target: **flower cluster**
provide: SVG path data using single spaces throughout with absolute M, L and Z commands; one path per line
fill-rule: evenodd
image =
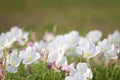
M 92 70 L 90 66 L 89 61 L 90 59 L 95 57 L 99 55 L 103 55 L 106 62 L 112 59 L 118 59 L 118 54 L 120 50 L 120 32 L 118 31 L 116 31 L 112 34 L 108 35 L 108 37 L 102 40 L 101 41 L 102 36 L 102 32 L 98 30 L 89 31 L 85 37 L 79 35 L 79 32 L 74 30 L 66 34 L 63 34 L 55 36 L 53 33 L 46 33 L 42 40 L 33 42 L 27 42 L 29 38 L 28 39 L 29 32 L 25 32 L 21 29 L 16 26 L 12 28 L 9 31 L 5 33 L 1 33 L 0 38 L 0 57 L 2 63 L 4 63 L 0 65 L 4 66 L 1 68 L 1 70 L 10 72 L 11 73 L 16 73 L 18 70 L 19 65 L 20 67 L 21 62 L 26 65 L 29 65 L 35 62 L 40 61 L 44 61 L 49 69 L 53 69 L 58 72 L 65 71 L 67 74 L 65 78 L 65 80 L 88 80 L 92 79 L 93 75 Z M 69 64 L 68 57 L 75 57 L 73 56 L 78 56 L 79 58 L 81 57 L 87 60 L 87 62 L 77 62 L 75 61 Z M 13 45 L 14 42 L 16 42 L 20 45 L 25 46 L 26 42 L 27 44 L 27 45 L 25 49 L 20 49 L 14 48 L 16 49 L 10 49 Z M 2 74 L 3 80 L 5 79 L 5 78 L 4 74 L 3 76 Z M 2 68 L 4 67 L 5 65 L 5 68 Z

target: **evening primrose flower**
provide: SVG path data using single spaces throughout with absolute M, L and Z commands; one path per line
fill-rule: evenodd
M 75 70 L 75 68 L 73 68 L 71 69 L 69 74 L 70 75 L 66 77 L 65 80 L 83 80 L 92 79 L 92 76 L 93 78 L 92 72 L 90 68 L 89 69 L 86 63 L 78 63 Z
M 21 36 L 19 37 L 17 41 L 18 41 L 19 44 L 23 46 L 24 44 L 25 46 L 25 44 L 28 40 L 28 38 L 29 32 L 23 32 Z
M 92 79 L 93 75 L 92 76 L 92 72 L 90 68 L 89 69 L 86 63 L 78 63 L 76 67 L 76 68 L 78 71 L 79 72 L 84 76 L 89 79 Z
M 5 32 L 7 33 L 2 33 L 0 36 L 0 41 L 1 49 L 3 49 L 7 47 L 8 48 L 10 48 L 14 42 L 14 40 L 12 34 L 9 32 Z
M 13 36 L 15 41 L 17 41 L 17 39 L 19 39 L 22 35 L 23 32 L 22 29 L 21 29 L 17 26 L 13 26 L 10 31 L 11 32 Z
M 72 76 L 69 76 L 65 77 L 65 80 L 86 80 L 86 79 L 83 75 L 78 72 L 76 73 Z
M 98 30 L 94 30 L 89 32 L 88 32 L 87 36 L 86 34 L 87 39 L 95 43 L 99 41 L 100 40 L 102 36 L 102 32 Z
M 4 36 L 6 37 L 6 47 L 9 48 L 11 47 L 14 42 L 14 39 L 12 34 L 10 33 L 12 32 L 6 32 Z
M 21 59 L 22 58 L 18 57 L 17 51 L 15 50 L 13 50 L 12 53 L 7 55 L 6 65 L 6 69 L 7 71 L 12 73 L 16 73 L 18 69 L 17 68 L 19 65 L 21 61 Z
M 75 63 L 71 63 L 70 65 L 63 65 L 62 69 L 66 71 L 67 72 L 69 72 L 73 67 L 74 69 Z
M 47 43 L 46 43 L 42 40 L 39 42 L 35 42 L 33 45 L 33 47 L 34 49 L 42 54 L 43 53 L 45 48 L 47 47 Z
M 86 45 L 83 50 L 83 57 L 88 59 L 95 56 L 100 53 L 100 52 L 99 48 L 92 43 L 90 43 Z
M 49 52 L 47 60 L 48 63 L 53 62 L 55 62 L 55 65 L 60 67 L 66 64 L 67 64 L 67 60 L 66 56 L 64 56 L 66 51 L 66 47 L 65 46 L 61 41 L 61 40 L 58 42 L 54 41 L 47 46 L 47 48 Z
M 64 39 L 66 43 L 67 42 L 69 44 L 73 45 L 77 45 L 78 43 L 80 38 L 79 37 L 79 33 L 76 31 L 72 31 L 69 33 L 64 35 Z
M 54 62 L 55 62 L 55 65 L 59 67 L 60 67 L 67 64 L 67 60 L 66 56 L 63 55 L 58 53 L 50 53 L 48 56 L 47 62 L 49 63 Z
M 111 43 L 115 45 L 115 49 L 116 47 L 118 54 L 120 50 L 120 32 L 116 30 L 116 31 L 113 32 L 113 34 L 108 35 L 108 39 Z
M 116 31 L 113 32 L 113 34 L 108 35 L 108 39 L 111 43 L 116 44 L 120 44 L 120 32 L 116 30 Z
M 104 57 L 105 56 L 107 60 L 114 59 L 118 59 L 117 50 L 115 47 L 110 50 L 104 53 Z
M 82 55 L 83 55 L 83 50 L 85 47 L 87 45 L 91 42 L 89 41 L 85 38 L 83 38 L 81 37 L 77 47 L 76 46 L 76 50 L 77 54 Z
M 40 54 L 33 49 L 33 47 L 29 46 L 28 46 L 25 51 L 21 51 L 19 55 L 23 60 L 23 62 L 22 60 L 23 64 L 30 64 L 34 62 L 38 59 L 40 58 Z
M 43 39 L 46 43 L 50 43 L 55 37 L 53 33 L 51 32 L 46 32 L 43 38 Z
M 2 33 L 0 36 L 0 49 L 2 49 L 6 48 L 6 39 L 5 34 Z
M 105 40 L 98 42 L 98 46 L 99 48 L 102 53 L 105 53 L 115 47 L 114 46 L 114 45 L 110 43 L 111 42 L 107 39 L 103 39 Z
M 66 64 L 67 64 L 67 60 L 66 56 L 64 56 L 60 55 L 58 59 L 55 61 L 55 65 L 59 66 L 60 67 Z

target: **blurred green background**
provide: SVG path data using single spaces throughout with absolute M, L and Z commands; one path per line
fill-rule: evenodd
M 10 29 L 10 27 L 17 25 L 21 27 L 24 27 L 25 29 L 35 31 L 39 37 L 43 36 L 44 32 L 48 30 L 48 31 L 52 31 L 53 30 L 53 26 L 56 25 L 57 27 L 57 34 L 60 33 L 65 33 L 71 30 L 78 30 L 82 36 L 90 30 L 98 29 L 102 31 L 105 36 L 107 36 L 108 33 L 112 33 L 115 30 L 120 30 L 120 0 L 0 0 L 0 32 L 5 31 Z

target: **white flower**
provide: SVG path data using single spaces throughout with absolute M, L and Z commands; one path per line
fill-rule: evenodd
M 76 46 L 66 43 L 63 43 L 61 42 L 58 47 L 57 50 L 58 48 L 58 53 L 68 56 L 69 55 L 75 55 L 76 54 L 75 50 Z
M 100 53 L 100 49 L 99 51 L 98 47 L 97 47 L 92 43 L 90 43 L 86 45 L 83 50 L 83 57 L 88 59 L 95 56 Z
M 65 56 L 64 55 L 66 50 L 65 45 L 62 44 L 62 42 L 57 43 L 59 42 L 53 42 L 49 44 L 47 48 L 49 52 L 47 60 L 47 62 L 55 62 L 55 65 L 60 66 L 67 64 L 67 60 Z
M 1 36 L 0 34 L 0 49 L 4 49 L 6 46 L 6 38 L 3 33 Z
M 47 47 L 47 43 L 45 43 L 42 39 L 40 42 L 36 42 L 33 44 L 33 48 L 37 51 L 41 53 L 41 54 L 44 53 L 45 48 Z
M 15 41 L 21 37 L 23 32 L 22 29 L 21 29 L 17 26 L 13 26 L 15 27 L 12 27 L 10 31 L 14 37 L 14 39 Z
M 9 48 L 11 47 L 14 42 L 14 39 L 12 34 L 10 33 L 12 32 L 8 32 L 4 35 L 6 38 L 6 47 Z
M 117 50 L 117 54 L 118 53 L 120 52 L 120 32 L 116 30 L 116 31 L 113 32 L 113 34 L 111 34 L 108 36 L 108 40 L 113 44 L 114 44 Z
M 88 33 L 86 36 L 88 39 L 89 40 L 95 43 L 99 41 L 100 40 L 102 36 L 102 32 L 98 30 L 94 30 L 89 32 Z
M 1 49 L 6 48 L 4 47 L 10 48 L 14 42 L 14 39 L 11 33 L 9 32 L 5 33 L 2 33 L 0 36 L 0 41 Z
M 118 59 L 117 50 L 115 47 L 110 50 L 104 53 L 104 57 L 105 56 L 107 60 L 112 59 Z
M 64 56 L 60 55 L 58 59 L 56 60 L 55 65 L 60 66 L 66 65 L 67 63 L 67 58 Z
M 92 76 L 92 72 L 90 68 L 89 69 L 86 63 L 78 63 L 76 67 L 78 71 L 79 72 L 85 76 L 87 78 L 92 79 L 93 75 Z
M 110 50 L 115 46 L 113 45 L 112 45 L 108 39 L 104 39 L 103 41 L 99 42 L 98 41 L 98 46 L 100 49 L 102 53 L 104 53 Z
M 92 79 L 92 76 L 93 78 L 92 72 L 90 68 L 89 69 L 86 63 L 78 63 L 75 70 L 75 68 L 73 68 L 71 69 L 69 74 L 70 75 L 66 77 L 65 80 L 83 80 Z
M 77 54 L 83 55 L 83 51 L 86 45 L 88 45 L 90 42 L 85 38 L 80 38 L 80 40 L 77 47 L 76 46 L 76 50 Z
M 6 66 L 6 70 L 9 72 L 13 73 L 17 72 L 18 69 L 17 68 L 19 65 L 21 61 L 21 59 L 22 58 L 18 57 L 17 50 L 13 50 L 11 54 L 9 55 L 7 55 Z
M 66 43 L 67 42 L 69 44 L 73 45 L 77 45 L 78 43 L 80 38 L 79 37 L 79 33 L 76 31 L 72 31 L 69 33 L 64 35 L 64 39 Z
M 32 47 L 28 46 L 25 51 L 21 51 L 19 55 L 23 60 L 23 64 L 31 64 L 31 63 L 36 61 L 36 60 L 40 58 L 40 54 L 33 49 Z
M 78 72 L 76 73 L 72 76 L 69 76 L 65 77 L 65 80 L 86 80 L 86 79 L 83 75 Z
M 116 30 L 115 32 L 114 30 L 114 33 L 109 35 L 108 38 L 111 43 L 116 44 L 120 44 L 120 32 Z
M 47 60 L 48 63 L 55 62 L 55 65 L 60 67 L 61 66 L 68 64 L 67 63 L 67 59 L 64 55 L 57 53 L 56 53 L 52 52 L 54 53 L 49 53 Z
M 50 43 L 55 37 L 53 33 L 51 32 L 46 32 L 43 38 L 44 41 L 46 41 L 46 43 Z
M 29 32 L 23 32 L 21 36 L 19 37 L 17 41 L 18 41 L 20 45 L 25 45 L 25 44 L 28 40 L 28 38 Z

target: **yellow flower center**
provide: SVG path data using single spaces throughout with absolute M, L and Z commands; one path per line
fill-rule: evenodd
M 106 47 L 102 50 L 106 51 L 108 49 Z
M 86 53 L 86 55 L 88 58 L 91 54 L 90 53 Z
M 29 55 L 28 60 L 30 60 L 31 62 L 32 59 L 31 55 L 30 57 Z
M 11 66 L 15 66 L 15 63 L 14 60 L 11 64 Z

